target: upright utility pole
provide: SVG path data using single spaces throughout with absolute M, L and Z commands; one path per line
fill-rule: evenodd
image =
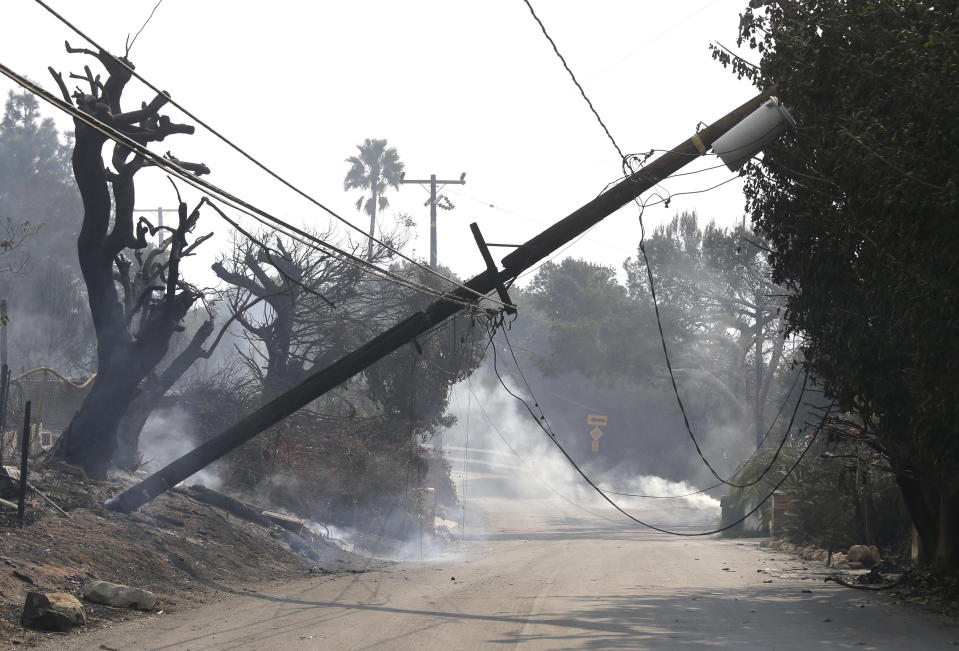
M 418 179 L 401 179 L 400 184 L 429 184 L 430 198 L 427 203 L 430 207 L 430 267 L 436 270 L 437 264 L 437 207 L 439 199 L 437 192 L 437 186 L 441 187 L 448 184 L 452 184 L 465 185 L 465 171 L 458 180 L 438 180 L 435 174 L 432 174 L 428 180 Z
M 502 259 L 503 270 L 490 266 L 460 287 L 396 324 L 371 340 L 239 420 L 232 426 L 107 502 L 107 508 L 125 512 L 133 511 L 288 416 L 464 309 L 464 303 L 476 303 L 477 296 L 496 291 L 502 296 L 506 294 L 505 286 L 533 265 L 586 231 L 707 151 L 714 141 L 762 105 L 773 92 L 771 87 L 677 146 L 526 242 Z

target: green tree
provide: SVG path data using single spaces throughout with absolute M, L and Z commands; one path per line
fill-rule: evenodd
M 619 283 L 614 268 L 570 258 L 557 263 L 548 262 L 541 266 L 527 290 L 531 304 L 543 314 L 548 344 L 545 354 L 537 356 L 537 364 L 544 373 L 553 375 L 575 370 L 610 383 L 615 382 L 618 378 L 648 376 L 653 368 L 658 368 L 658 341 L 639 333 L 653 333 L 655 326 L 651 314 L 637 301 L 631 299 L 625 286 Z
M 364 193 L 356 202 L 356 210 L 364 210 L 370 217 L 370 225 L 369 234 L 371 238 L 375 235 L 376 216 L 378 211 L 385 210 L 390 204 L 385 194 L 388 187 L 398 188 L 403 175 L 404 167 L 395 147 L 387 147 L 387 139 L 365 139 L 363 145 L 358 145 L 359 155 L 350 157 L 346 160 L 351 166 L 344 179 L 344 191 L 356 189 L 369 192 L 368 196 Z M 373 258 L 373 243 L 372 239 L 368 243 L 368 260 Z
M 959 365 L 959 268 L 955 251 L 959 245 L 959 97 L 954 90 L 959 84 L 959 4 L 918 0 L 850 0 L 761 2 L 754 0 L 742 15 L 740 41 L 758 50 L 758 68 L 717 51 L 713 55 L 762 87 L 776 82 L 801 125 L 764 151 L 763 161 L 748 166 L 747 205 L 757 226 L 772 239 L 771 261 L 776 279 L 793 290 L 787 302 L 789 320 L 804 339 L 809 366 L 843 410 L 857 412 L 876 434 L 874 444 L 889 460 L 919 536 L 923 558 L 943 571 L 959 571 Z
M 15 368 L 54 367 L 65 373 L 92 372 L 94 338 L 84 290 L 77 263 L 76 238 L 80 200 L 70 168 L 70 138 L 58 133 L 52 119 L 42 117 L 36 98 L 28 93 L 10 92 L 0 124 L 0 225 L 0 271 L 21 270 L 21 274 L 0 273 L 0 297 L 7 299 L 10 318 L 10 365 Z M 15 246 L 5 247 L 3 242 L 8 242 Z
M 62 139 L 52 119 L 41 116 L 36 98 L 27 92 L 19 93 L 9 92 L 0 126 L 0 217 L 19 223 L 28 222 L 43 227 L 27 246 L 32 259 L 50 258 L 76 269 L 75 239 L 78 228 L 77 211 L 79 207 L 79 198 L 70 168 L 70 138 Z

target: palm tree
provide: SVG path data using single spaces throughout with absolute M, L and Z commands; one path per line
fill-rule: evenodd
M 387 147 L 387 139 L 365 139 L 364 143 L 358 146 L 359 156 L 352 156 L 345 160 L 352 165 L 344 179 L 344 190 L 358 189 L 370 192 L 369 196 L 361 195 L 356 204 L 357 210 L 364 210 L 370 217 L 368 259 L 373 260 L 373 239 L 377 211 L 385 209 L 390 205 L 385 195 L 388 186 L 398 189 L 404 170 L 404 165 L 400 160 L 395 147 Z

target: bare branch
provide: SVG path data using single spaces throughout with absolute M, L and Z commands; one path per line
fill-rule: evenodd
M 146 120 L 151 117 L 156 116 L 161 108 L 168 103 L 170 98 L 168 93 L 159 94 L 148 104 L 142 104 L 140 109 L 113 116 L 113 122 L 117 125 L 131 125 Z
M 53 77 L 59 88 L 62 96 L 65 102 L 73 107 L 74 102 L 64 81 L 61 73 L 57 71 L 51 66 L 49 66 L 48 70 Z
M 227 330 L 234 321 L 238 321 L 242 314 L 262 301 L 264 297 L 259 297 L 236 310 L 234 310 L 232 315 L 222 327 L 215 340 L 210 346 L 200 357 L 208 359 L 212 354 Z

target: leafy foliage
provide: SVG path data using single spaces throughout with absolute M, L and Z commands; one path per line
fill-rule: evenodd
M 831 0 L 751 3 L 742 16 L 740 40 L 762 53 L 758 69 L 716 51 L 713 55 L 762 87 L 778 82 L 785 101 L 794 107 L 800 127 L 788 133 L 748 169 L 746 192 L 754 223 L 771 238 L 774 277 L 794 291 L 788 300 L 789 322 L 803 336 L 809 365 L 843 409 L 857 412 L 875 426 L 882 451 L 890 457 L 927 551 L 944 568 L 959 568 L 959 554 L 954 543 L 939 545 L 959 534 L 955 468 L 958 461 L 959 379 L 954 370 L 959 366 L 959 263 L 953 252 L 959 244 L 959 99 L 953 89 L 959 84 L 959 13 L 955 2 Z
M 70 167 L 71 136 L 61 137 L 52 119 L 41 116 L 37 99 L 28 93 L 9 92 L 3 116 L 0 122 L 0 217 L 18 226 L 27 223 L 43 227 L 26 245 L 34 260 L 54 260 L 76 270 L 76 235 L 79 224 L 80 203 Z
M 363 145 L 358 145 L 359 155 L 350 157 L 346 160 L 351 165 L 344 179 L 344 190 L 367 190 L 371 193 L 369 197 L 361 196 L 356 203 L 357 210 L 364 210 L 370 217 L 375 217 L 376 213 L 389 207 L 389 202 L 385 194 L 389 187 L 397 189 L 402 178 L 404 167 L 395 147 L 387 147 L 387 139 L 365 139 Z
M 0 297 L 7 300 L 10 317 L 10 366 L 22 370 L 45 365 L 69 374 L 93 372 L 94 337 L 86 295 L 77 264 L 76 241 L 80 212 L 80 201 L 70 168 L 70 135 L 58 133 L 52 119 L 41 117 L 36 98 L 26 93 L 10 92 L 0 126 L 0 218 L 5 225 L 0 231 L 0 271 L 17 271 L 17 274 L 0 273 Z

